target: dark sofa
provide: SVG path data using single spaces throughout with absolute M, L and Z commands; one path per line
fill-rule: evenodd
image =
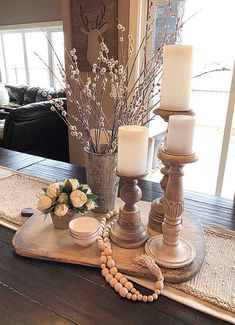
M 10 99 L 10 106 L 19 106 L 13 110 L 9 107 L 6 119 L 3 134 L 2 147 L 9 149 L 41 156 L 62 161 L 69 161 L 68 134 L 67 126 L 62 120 L 56 112 L 50 111 L 51 104 L 44 95 L 45 92 L 53 97 L 51 98 L 59 98 L 63 99 L 65 108 L 66 106 L 66 100 L 64 92 L 56 92 L 51 89 L 42 89 L 37 87 L 21 86 L 16 86 L 6 85 Z

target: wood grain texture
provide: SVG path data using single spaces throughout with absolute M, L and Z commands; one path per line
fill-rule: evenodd
M 15 231 L 0 226 L 0 324 L 6 325 L 47 324 L 80 324 L 84 325 L 95 324 L 135 324 L 171 324 L 175 325 L 194 324 L 218 325 L 227 323 L 162 296 L 153 304 L 144 304 L 128 301 L 115 294 L 100 274 L 100 270 L 81 266 L 26 258 L 17 255 L 12 252 L 12 239 Z M 233 201 L 197 193 L 185 191 L 185 203 L 188 210 L 197 212 L 197 217 L 203 224 L 220 226 L 235 230 L 235 209 Z M 60 180 L 66 177 L 85 177 L 85 169 L 76 166 L 46 159 L 38 163 L 26 164 L 22 167 L 22 171 L 47 178 L 52 178 Z M 163 194 L 159 184 L 141 180 L 139 184 L 143 192 L 143 199 L 150 202 Z M 0 148 L 0 154 L 1 164 L 6 167 L 13 164 L 17 165 L 17 161 L 23 154 Z M 34 156 L 28 156 L 29 160 L 33 161 Z M 142 291 L 143 287 L 136 287 Z
M 142 304 L 137 302 L 133 303 L 122 298 L 114 292 L 100 275 L 100 270 L 81 266 L 26 258 L 18 256 L 12 253 L 12 247 L 11 242 L 14 232 L 6 228 L 0 227 L 0 247 L 1 251 L 0 258 L 0 323 L 5 325 L 46 324 L 80 324 L 85 325 L 102 324 L 106 325 L 133 324 L 170 324 L 174 325 L 191 324 L 197 324 L 218 325 L 227 323 L 210 316 L 209 316 L 160 295 L 158 302 L 151 304 Z M 144 291 L 142 287 L 135 286 L 140 290 L 146 293 L 151 292 L 148 290 Z
M 69 234 L 69 230 L 60 230 L 54 229 L 51 219 L 49 216 L 44 220 L 44 216 L 40 215 L 34 215 L 23 225 L 13 238 L 13 245 L 17 254 L 28 257 L 51 260 L 68 263 L 99 267 L 100 252 L 97 247 L 96 242 L 86 248 L 81 247 L 75 243 Z M 184 225 L 182 234 L 182 238 L 187 240 L 196 248 L 196 256 L 193 262 L 189 265 L 180 269 L 173 269 L 161 268 L 166 282 L 179 283 L 189 280 L 199 271 L 205 255 L 205 243 L 203 230 L 194 215 L 187 213 L 184 217 Z M 113 255 L 119 270 L 127 274 L 138 276 L 138 273 L 135 272 L 131 261 L 135 256 L 145 252 L 144 246 L 138 248 L 126 249 L 119 247 L 113 244 L 112 247 L 113 251 Z M 141 201 L 139 204 L 142 219 L 145 225 L 147 224 L 150 207 L 150 203 Z M 121 200 L 118 200 L 116 207 L 123 206 Z

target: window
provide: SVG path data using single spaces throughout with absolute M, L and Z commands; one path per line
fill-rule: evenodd
M 234 182 L 235 174 L 234 123 L 225 123 L 229 109 L 233 111 L 230 118 L 232 120 L 234 109 L 234 101 L 228 106 L 229 99 L 231 95 L 230 91 L 235 53 L 235 44 L 232 39 L 230 31 L 235 30 L 235 22 L 233 18 L 233 14 L 235 6 L 234 1 L 230 0 L 225 0 L 222 5 L 218 0 L 212 3 L 208 0 L 187 0 L 185 3 L 185 17 L 190 17 L 193 13 L 199 12 L 185 24 L 182 35 L 182 43 L 187 44 L 192 44 L 194 47 L 194 75 L 207 71 L 220 69 L 225 66 L 230 71 L 215 72 L 204 75 L 198 78 L 193 78 L 192 84 L 191 103 L 191 108 L 196 112 L 197 122 L 195 136 L 195 147 L 199 157 L 199 162 L 190 166 L 186 166 L 185 173 L 185 187 L 192 190 L 212 194 L 220 195 L 232 199 L 235 191 Z M 232 126 L 232 132 L 225 142 L 225 135 L 230 133 Z
M 0 31 L 0 68 L 2 79 L 5 82 L 11 84 L 26 84 L 33 86 L 61 88 L 61 77 L 57 65 L 57 61 L 52 49 L 47 40 L 49 40 L 59 57 L 62 64 L 64 65 L 64 50 L 63 31 L 61 26 L 54 27 L 47 27 L 43 28 L 43 32 L 40 28 L 29 28 L 9 30 L 4 30 Z M 56 78 L 50 71 L 50 68 L 56 74 Z M 37 53 L 45 63 L 43 63 L 35 53 Z M 49 66 L 49 70 L 45 65 L 45 64 Z
M 235 87 L 235 69 L 233 68 L 235 55 L 235 43 L 232 37 L 232 32 L 235 28 L 235 21 L 233 18 L 235 4 L 233 0 L 226 0 L 222 3 L 217 0 L 212 2 L 209 0 L 189 0 L 185 1 L 177 0 L 171 3 L 176 14 L 182 16 L 184 21 L 194 14 L 197 14 L 187 21 L 177 42 L 184 44 L 192 44 L 194 47 L 194 69 L 193 76 L 208 71 L 220 69 L 224 67 L 229 70 L 221 71 L 205 74 L 197 78 L 193 78 L 192 87 L 190 108 L 196 113 L 197 120 L 195 134 L 195 150 L 199 157 L 199 162 L 185 166 L 184 185 L 185 189 L 196 191 L 208 194 L 214 194 L 233 199 L 235 190 L 234 182 L 235 176 L 235 121 L 234 117 Z M 154 41 L 156 45 L 161 36 L 163 23 L 166 23 L 161 15 L 161 12 L 156 9 L 155 16 L 157 18 L 155 31 L 156 37 Z M 153 173 L 151 180 L 159 181 L 163 176 L 157 173 Z M 168 5 L 169 1 L 163 2 L 162 5 Z

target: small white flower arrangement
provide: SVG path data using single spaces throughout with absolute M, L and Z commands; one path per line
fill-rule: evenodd
M 80 184 L 77 179 L 65 179 L 63 183 L 59 182 L 54 183 L 42 189 L 43 192 L 40 194 L 38 202 L 37 209 L 42 212 L 46 215 L 52 212 L 58 217 L 60 218 L 66 215 L 69 210 L 79 214 L 83 214 L 90 210 L 93 210 L 97 205 L 95 201 L 97 197 L 91 193 L 91 190 L 87 184 Z

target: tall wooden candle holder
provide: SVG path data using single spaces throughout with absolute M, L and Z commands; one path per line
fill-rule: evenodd
M 162 189 L 164 193 L 165 194 L 161 197 L 154 200 L 151 205 L 151 209 L 149 215 L 148 227 L 153 230 L 158 232 L 161 231 L 162 225 L 162 223 L 164 219 L 164 202 L 166 189 L 168 182 L 169 175 L 170 165 L 167 161 L 163 160 L 165 158 L 161 158 L 162 162 L 164 166 L 161 170 L 163 177 L 160 183 Z M 196 114 L 191 110 L 183 111 L 179 111 L 165 110 L 158 108 L 160 109 L 156 109 L 153 113 L 156 115 L 159 115 L 164 121 L 168 123 L 170 115 L 186 115 L 193 116 Z
M 160 265 L 169 268 L 180 268 L 190 264 L 193 260 L 195 256 L 195 250 L 189 242 L 181 238 L 180 237 L 182 226 L 182 214 L 184 210 L 183 185 L 182 184 L 183 168 L 185 164 L 197 161 L 197 157 L 194 153 L 187 155 L 174 154 L 160 149 L 158 155 L 161 160 L 169 163 L 170 167 L 168 183 L 165 196 L 163 202 L 165 214 L 164 221 L 162 225 L 162 235 L 155 236 L 149 239 L 145 246 L 146 253 L 154 258 L 154 260 Z
M 138 185 L 138 179 L 142 177 L 146 176 L 147 173 L 143 175 L 134 177 L 122 175 L 116 171 L 117 176 L 125 183 L 121 188 L 120 193 L 121 198 L 125 203 L 124 207 L 120 209 L 118 221 L 113 226 L 110 234 L 110 238 L 112 242 L 116 245 L 120 247 L 127 248 L 136 248 L 141 246 L 145 243 L 148 238 L 147 232 L 141 220 L 140 211 L 136 204 L 140 200 L 142 196 L 142 192 Z

